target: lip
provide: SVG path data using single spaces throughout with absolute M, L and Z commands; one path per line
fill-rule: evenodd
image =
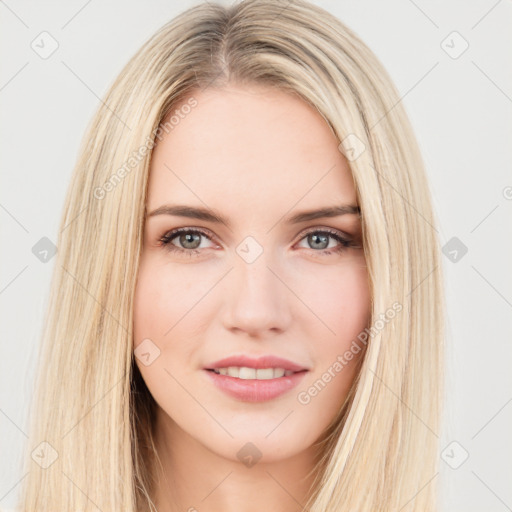
M 223 392 L 236 399 L 247 402 L 263 402 L 279 397 L 297 386 L 309 369 L 289 360 L 271 355 L 265 355 L 255 358 L 243 355 L 229 357 L 213 362 L 207 366 L 203 370 L 213 384 Z M 295 373 L 277 378 L 261 380 L 255 379 L 241 379 L 225 375 L 217 374 L 211 370 L 218 368 L 226 368 L 232 366 L 258 369 L 267 368 L 281 368 Z
M 241 379 L 225 375 L 218 374 L 205 368 L 203 371 L 213 383 L 218 388 L 233 398 L 246 402 L 262 402 L 274 399 L 286 393 L 298 385 L 308 370 L 302 370 L 287 376 L 265 380 L 249 379 Z
M 206 370 L 211 370 L 217 368 L 223 368 L 231 366 L 238 367 L 245 367 L 257 369 L 268 368 L 282 368 L 290 371 L 299 372 L 310 369 L 286 359 L 271 355 L 265 355 L 255 358 L 243 355 L 232 356 L 211 363 L 204 368 Z

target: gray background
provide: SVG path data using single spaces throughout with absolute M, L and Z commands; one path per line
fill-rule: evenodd
M 443 460 L 440 475 L 444 511 L 512 511 L 512 428 L 511 316 L 512 292 L 510 266 L 512 247 L 510 224 L 512 205 L 511 143 L 512 71 L 511 0 L 452 1 L 368 0 L 321 1 L 314 2 L 336 15 L 359 35 L 380 58 L 394 80 L 414 126 L 428 170 L 442 245 L 450 243 L 443 258 L 448 306 L 447 401 L 445 426 L 439 434 Z M 31 250 L 44 236 L 56 243 L 59 217 L 82 135 L 102 95 L 129 58 L 155 30 L 193 2 L 79 0 L 50 2 L 0 0 L 0 48 L 1 156 L 0 223 L 2 245 L 0 271 L 1 338 L 0 373 L 0 508 L 13 508 L 23 476 L 20 463 L 26 436 L 28 408 L 43 315 L 47 304 L 49 283 L 55 260 L 41 261 Z M 46 30 L 59 44 L 53 55 L 43 58 L 31 47 L 51 49 L 50 36 L 40 34 Z

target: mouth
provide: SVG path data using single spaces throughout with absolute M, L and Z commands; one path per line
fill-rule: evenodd
M 241 354 L 227 357 L 209 364 L 204 368 L 207 370 L 212 370 L 218 373 L 244 379 L 259 378 L 254 376 L 253 370 L 257 371 L 262 379 L 275 378 L 271 371 L 275 372 L 277 377 L 281 377 L 282 370 L 284 375 L 291 375 L 291 372 L 298 372 L 309 369 L 307 367 L 283 358 L 272 355 L 262 355 L 258 357 L 253 357 Z
M 225 367 L 205 369 L 218 375 L 228 376 L 234 378 L 244 380 L 271 380 L 290 376 L 297 373 L 306 372 L 307 370 L 294 371 L 279 367 L 257 368 L 229 366 L 231 367 Z
M 213 385 L 225 395 L 240 402 L 267 402 L 286 394 L 298 385 L 305 375 L 309 370 L 292 371 L 281 368 L 261 368 L 257 369 L 246 367 L 222 367 L 220 368 L 205 369 L 204 371 L 209 381 Z
M 256 357 L 241 354 L 231 356 L 211 363 L 203 369 L 209 380 L 218 389 L 230 397 L 242 402 L 262 402 L 271 400 L 285 394 L 299 384 L 299 383 L 310 369 L 299 364 L 283 358 L 272 355 L 263 355 Z

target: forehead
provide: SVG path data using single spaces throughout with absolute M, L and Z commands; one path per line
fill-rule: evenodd
M 224 89 L 210 89 L 194 92 L 173 108 L 174 120 L 169 132 L 165 134 L 154 149 L 149 179 L 148 210 L 170 202 L 190 203 L 197 204 L 201 202 L 213 208 L 226 211 L 232 206 L 245 206 L 257 215 L 277 206 L 274 212 L 288 210 L 299 201 L 302 208 L 327 204 L 346 203 L 356 204 L 356 195 L 348 163 L 338 148 L 338 141 L 321 115 L 312 107 L 298 97 L 274 88 L 258 86 L 230 86 Z M 192 104 L 189 98 L 195 99 L 195 106 L 181 109 L 181 105 Z

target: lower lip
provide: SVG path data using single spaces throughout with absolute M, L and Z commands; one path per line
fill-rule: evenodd
M 204 370 L 216 386 L 227 394 L 239 400 L 250 402 L 261 402 L 271 400 L 293 389 L 302 379 L 307 371 L 296 372 L 291 375 L 266 380 L 248 379 L 241 379 L 225 375 L 218 374 L 209 370 Z

